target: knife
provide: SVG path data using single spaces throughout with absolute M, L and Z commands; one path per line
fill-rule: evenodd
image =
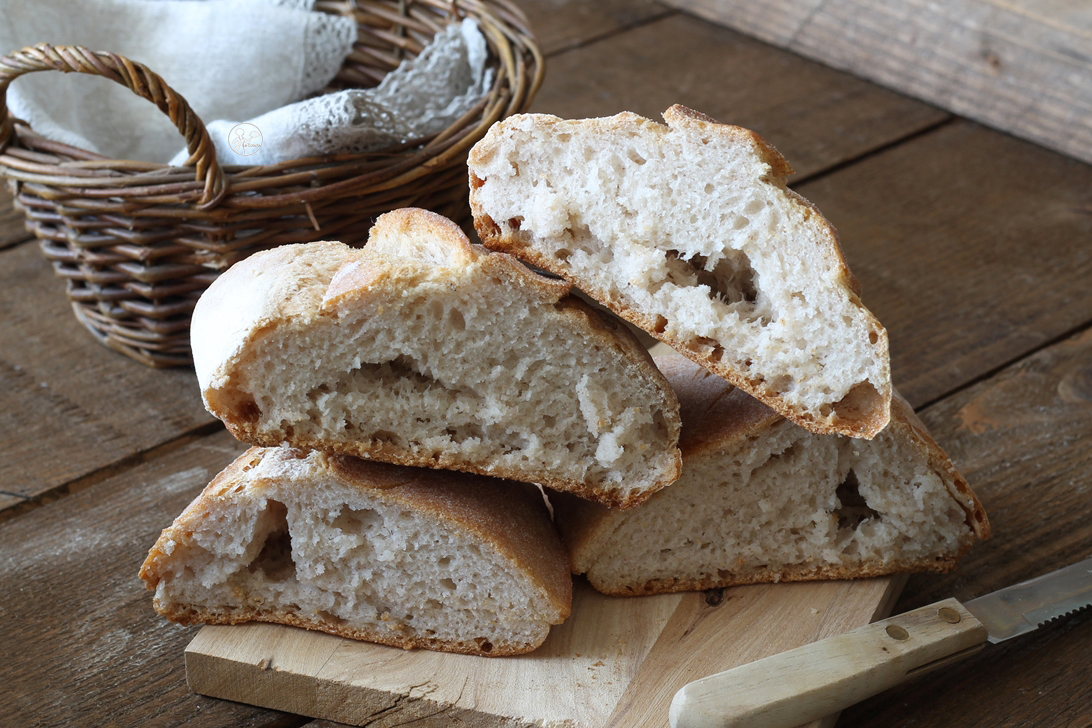
M 668 711 L 671 728 L 792 728 L 830 715 L 898 684 L 975 653 L 988 642 L 995 643 L 1035 630 L 1041 624 L 1092 605 L 1092 558 L 963 603 L 950 598 L 835 636 L 691 682 L 677 692 Z

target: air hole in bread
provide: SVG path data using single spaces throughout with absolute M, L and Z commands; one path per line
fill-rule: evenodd
M 753 216 L 760 212 L 765 206 L 765 201 L 761 198 L 756 197 L 749 201 L 742 211 L 744 216 Z
M 444 429 L 444 433 L 454 442 L 460 443 L 475 439 L 481 440 L 485 437 L 485 433 L 477 423 L 467 423 L 457 426 L 449 426 Z
M 483 653 L 490 653 L 493 649 L 492 643 L 485 638 L 480 637 L 475 639 L 475 641 L 478 645 L 479 650 Z
M 476 176 L 472 174 L 470 176 L 470 184 L 473 189 L 478 189 L 485 184 L 485 180 Z
M 563 262 L 568 261 L 572 254 L 572 251 L 566 248 L 558 248 L 554 253 L 554 257 Z
M 653 423 L 655 428 L 655 432 L 666 434 L 669 430 L 666 416 L 662 410 L 657 409 L 652 412 L 653 418 Z
M 261 410 L 252 396 L 243 392 L 237 392 L 233 397 L 224 392 L 218 392 L 226 400 L 235 399 L 235 404 L 229 408 L 238 413 L 238 418 L 244 422 L 255 426 L 259 421 L 261 417 Z
M 665 317 L 657 315 L 655 318 L 655 322 L 651 328 L 652 333 L 657 334 L 663 334 L 667 327 L 668 322 Z
M 461 331 L 465 330 L 466 324 L 465 319 L 461 312 L 456 308 L 451 308 L 448 317 L 448 325 L 451 330 L 456 331 Z
M 439 583 L 442 588 L 449 591 L 455 591 L 456 587 L 455 583 L 452 579 L 448 578 L 442 578 Z
M 508 219 L 508 226 L 511 230 L 518 231 L 520 228 L 523 220 L 523 216 L 518 216 Z
M 866 413 L 871 412 L 882 406 L 883 398 L 871 382 L 865 381 L 854 385 L 845 396 L 833 405 L 833 411 L 839 418 L 850 419 L 858 419 Z
M 335 528 L 347 533 L 357 533 L 366 532 L 371 528 L 381 523 L 382 519 L 373 509 L 354 509 L 347 505 L 343 505 L 340 511 L 331 524 Z
M 272 522 L 272 528 L 267 533 L 259 553 L 247 567 L 250 573 L 261 571 L 269 581 L 280 582 L 296 578 L 296 566 L 292 556 L 291 537 L 287 520 L 287 507 L 279 501 L 269 499 L 266 506 L 266 511 Z
M 338 625 L 343 625 L 348 624 L 346 620 L 326 610 L 317 610 L 316 614 L 321 619 L 329 624 Z
M 838 527 L 842 529 L 846 528 L 855 529 L 864 521 L 872 519 L 881 519 L 880 514 L 869 506 L 859 491 L 859 482 L 855 472 L 850 468 L 845 478 L 836 490 L 836 495 L 839 505 L 834 512 L 838 519 Z
M 727 306 L 735 306 L 745 319 L 755 317 L 758 292 L 755 273 L 746 254 L 741 251 L 729 251 L 710 268 L 708 258 L 701 255 L 686 256 L 678 250 L 669 249 L 665 251 L 667 267 L 667 280 L 679 287 L 696 286 L 705 286 L 709 288 L 711 299 Z M 764 324 L 770 323 L 769 315 L 763 314 L 756 318 Z
M 647 160 L 640 154 L 634 149 L 628 149 L 627 154 L 628 158 L 636 164 L 640 166 L 645 164 Z
M 476 226 L 483 237 L 496 237 L 500 235 L 501 231 L 500 227 L 487 215 L 481 215 L 476 220 Z
M 385 430 L 376 430 L 367 438 L 374 443 L 385 443 L 400 447 L 404 444 L 401 438 L 395 433 Z

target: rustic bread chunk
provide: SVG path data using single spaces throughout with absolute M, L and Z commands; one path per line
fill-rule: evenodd
M 752 131 L 721 124 L 679 105 L 665 111 L 666 127 L 628 112 L 604 119 L 568 121 L 545 115 L 516 115 L 496 124 L 469 154 L 471 201 L 478 233 L 487 247 L 510 253 L 561 276 L 615 312 L 811 431 L 871 438 L 888 422 L 891 393 L 887 333 L 860 301 L 858 285 L 844 262 L 835 231 L 813 206 L 784 186 L 791 167 L 774 149 Z
M 571 588 L 567 557 L 553 529 L 541 492 L 533 486 L 463 474 L 369 462 L 350 457 L 282 448 L 252 448 L 216 477 L 161 536 L 151 550 L 139 575 L 154 594 L 156 612 L 176 622 L 233 624 L 252 620 L 287 624 L 405 648 L 419 647 L 468 654 L 505 655 L 530 651 L 543 642 L 551 625 L 561 623 L 570 612 Z
M 353 250 L 337 242 L 287 246 L 252 256 L 225 272 L 199 301 L 192 321 L 193 357 L 206 405 L 241 441 L 269 447 L 283 442 L 403 464 L 455 469 L 543 484 L 617 506 L 633 505 L 676 478 L 679 470 L 677 400 L 645 350 L 624 326 L 606 320 L 569 293 L 569 285 L 534 273 L 513 258 L 471 245 L 455 223 L 423 210 L 399 210 L 380 217 L 364 250 Z
M 807 432 L 683 357 L 656 359 L 679 395 L 683 420 L 683 472 L 679 480 L 638 507 L 622 512 L 560 495 L 552 496 L 557 522 L 570 549 L 575 573 L 585 573 L 594 587 L 606 593 L 627 595 L 701 589 L 751 583 L 870 576 L 906 571 L 948 571 L 976 538 L 989 538 L 989 526 L 982 505 L 906 403 L 895 395 L 891 424 L 871 441 Z

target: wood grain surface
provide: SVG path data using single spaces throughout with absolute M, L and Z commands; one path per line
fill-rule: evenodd
M 795 186 L 835 223 L 867 304 L 889 329 L 895 379 L 983 500 L 995 538 L 976 546 L 951 575 L 912 575 L 894 609 L 897 613 L 950 596 L 964 600 L 1092 555 L 1092 170 L 1088 165 L 655 3 L 612 0 L 522 0 L 548 50 L 547 77 L 535 109 L 580 118 L 632 110 L 653 118 L 675 101 L 761 131 L 797 166 Z M 96 343 L 71 314 L 60 282 L 24 233 L 21 217 L 0 211 L 0 429 L 5 455 L 0 474 L 0 725 L 243 726 L 327 728 L 334 724 L 194 695 L 185 684 L 182 650 L 196 632 L 160 620 L 135 573 L 153 539 L 212 475 L 242 449 L 202 411 L 192 371 L 152 371 Z M 1092 727 L 1092 612 L 1086 611 L 850 708 L 837 725 L 852 728 Z M 667 685 L 652 675 L 636 678 L 626 703 L 635 706 Z M 670 653 L 694 642 L 683 626 L 678 640 L 657 642 L 649 651 Z M 1050 124 L 1050 105 L 1023 110 L 1033 123 Z M 1050 0 L 1039 8 L 1071 8 L 1069 0 Z M 932 4 L 928 13 L 946 13 L 958 4 Z M 775 10 L 788 0 L 752 5 Z
M 1092 67 L 1092 5 L 1078 0 L 949 0 L 943 3 L 926 0 L 779 0 L 757 3 L 746 0 L 667 0 L 671 4 L 827 64 L 935 104 L 957 113 L 1092 163 Z
M 598 0 L 591 2 L 584 0 L 540 0 L 521 3 L 536 39 L 545 55 L 555 55 L 560 51 L 582 45 L 661 16 L 669 15 L 675 12 L 654 0 Z
M 0 411 L 0 430 L 6 434 L 5 455 L 0 462 L 0 490 L 11 504 L 45 495 L 100 469 L 214 422 L 202 406 L 194 373 L 183 369 L 154 371 L 99 344 L 76 319 L 65 298 L 63 282 L 55 276 L 35 243 L 0 251 Z

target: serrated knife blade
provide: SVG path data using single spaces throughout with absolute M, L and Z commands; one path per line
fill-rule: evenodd
M 1045 623 L 1092 605 L 1092 558 L 962 603 L 948 599 L 835 636 L 688 683 L 676 693 L 669 712 L 671 728 L 792 728 L 830 715 L 906 680 L 973 654 L 989 642 L 995 643 L 1030 632 Z
M 965 607 L 988 628 L 990 643 L 996 643 L 1032 631 L 1044 623 L 1092 605 L 1092 558 L 999 590 L 964 603 Z

